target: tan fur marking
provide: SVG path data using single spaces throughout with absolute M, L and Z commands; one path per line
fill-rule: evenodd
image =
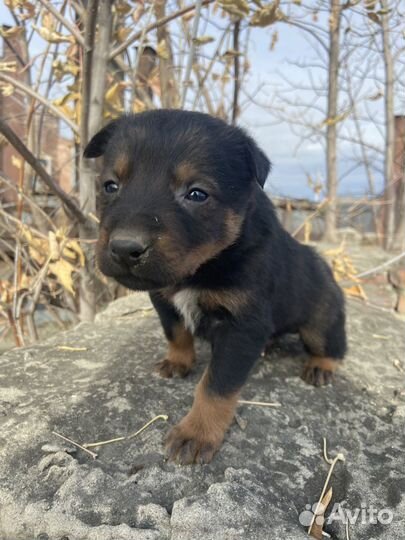
M 181 324 L 179 324 L 174 327 L 173 334 L 173 340 L 168 342 L 168 353 L 167 357 L 169 361 L 174 364 L 179 364 L 187 368 L 191 368 L 195 358 L 194 343 L 192 334 Z
M 114 166 L 114 171 L 120 179 L 121 179 L 128 175 L 129 171 L 130 162 L 127 154 L 125 153 L 121 153 L 123 154 L 119 154 L 115 161 Z
M 319 368 L 325 371 L 335 372 L 339 366 L 340 362 L 338 360 L 334 360 L 329 358 L 319 357 L 311 357 L 306 364 L 306 368 Z
M 302 327 L 299 332 L 302 340 L 308 348 L 312 354 L 317 354 L 320 358 L 324 353 L 325 346 L 324 339 L 320 333 L 315 329 L 311 326 L 307 327 Z
M 208 384 L 208 372 L 207 369 L 196 388 L 194 402 L 191 410 L 169 434 L 167 441 L 168 452 L 171 460 L 178 460 L 183 463 L 188 463 L 201 461 L 209 462 L 222 443 L 225 433 L 232 421 L 239 393 L 235 392 L 227 397 L 222 397 L 211 394 L 207 388 Z M 193 443 L 187 447 L 188 441 Z
M 212 309 L 212 310 L 223 307 L 229 311 L 234 316 L 238 315 L 241 311 L 249 302 L 249 294 L 245 291 L 232 289 L 230 290 L 202 290 L 200 294 L 199 300 L 202 307 L 208 309 Z
M 96 251 L 99 252 L 103 251 L 107 246 L 109 241 L 109 237 L 108 233 L 106 229 L 102 227 L 100 227 L 96 247 Z
M 174 173 L 178 184 L 182 184 L 186 183 L 196 176 L 198 172 L 197 170 L 191 162 L 184 161 L 177 166 Z
M 193 250 L 189 251 L 184 262 L 194 273 L 200 265 L 208 261 L 218 255 L 222 251 L 234 243 L 238 238 L 243 219 L 240 215 L 230 210 L 229 210 L 225 219 L 226 232 L 223 238 L 217 242 L 206 243 Z
M 191 410 L 183 420 L 189 430 L 198 433 L 200 438 L 216 441 L 220 444 L 227 429 L 232 421 L 238 397 L 238 391 L 227 397 L 221 397 L 213 395 L 208 391 L 208 371 L 206 370 L 196 388 L 193 405 Z
M 173 330 L 173 339 L 169 340 L 167 357 L 157 364 L 156 369 L 157 373 L 162 377 L 166 378 L 170 378 L 176 375 L 184 377 L 188 374 L 194 362 L 195 358 L 194 343 L 192 334 L 186 329 L 182 323 L 178 323 Z

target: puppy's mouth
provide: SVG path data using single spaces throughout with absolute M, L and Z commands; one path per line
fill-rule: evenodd
M 127 264 L 123 262 L 119 263 L 113 260 L 110 254 L 107 250 L 98 250 L 97 257 L 98 267 L 103 274 L 109 277 L 114 278 L 117 282 L 130 289 L 147 291 L 166 287 L 173 284 L 175 280 L 160 257 L 155 256 L 152 252 L 143 258 L 131 264 Z

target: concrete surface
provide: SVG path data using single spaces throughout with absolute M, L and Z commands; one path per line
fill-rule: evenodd
M 298 341 L 292 336 L 277 345 L 269 356 L 260 359 L 243 392 L 243 399 L 282 403 L 279 408 L 242 405 L 221 450 L 210 465 L 182 467 L 164 462 L 162 442 L 167 429 L 184 415 L 192 402 L 193 389 L 209 356 L 207 346 L 200 343 L 197 367 L 189 378 L 164 380 L 152 374 L 154 364 L 164 356 L 165 346 L 160 326 L 145 294 L 121 298 L 99 315 L 95 324 L 82 324 L 37 346 L 8 352 L 0 356 L 0 540 L 219 540 L 298 540 L 307 538 L 300 514 L 318 500 L 329 468 L 322 456 L 322 438 L 326 437 L 331 457 L 342 451 L 346 462 L 337 464 L 331 480 L 334 503 L 346 501 L 344 507 L 355 513 L 356 509 L 364 511 L 349 528 L 352 540 L 405 539 L 405 345 L 405 323 L 394 315 L 353 300 L 348 305 L 350 353 L 333 386 L 317 389 L 306 385 L 299 377 L 305 356 Z M 158 421 L 135 438 L 96 449 L 97 460 L 52 434 L 53 430 L 81 443 L 101 440 L 132 433 L 157 414 L 169 414 L 169 422 Z M 335 520 L 325 527 L 333 539 L 346 539 L 343 521 Z M 371 523 L 366 511 L 392 511 L 391 523 Z M 384 522 L 391 517 L 381 513 Z

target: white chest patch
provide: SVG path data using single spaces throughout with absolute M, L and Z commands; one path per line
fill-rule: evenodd
M 183 289 L 177 293 L 173 296 L 172 300 L 177 310 L 182 316 L 184 320 L 185 326 L 193 333 L 198 325 L 201 316 L 201 311 L 198 304 L 198 299 L 199 295 L 198 291 L 191 289 Z

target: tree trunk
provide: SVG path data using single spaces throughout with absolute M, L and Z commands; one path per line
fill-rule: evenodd
M 396 227 L 393 248 L 401 251 L 405 251 L 405 116 L 395 116 L 395 137 L 394 152 L 393 175 L 396 187 L 396 197 L 397 201 L 396 208 Z
M 112 9 L 111 0 L 94 0 L 88 2 L 87 17 L 85 31 L 86 51 L 85 49 L 82 82 L 82 103 L 80 145 L 80 202 L 82 210 L 86 216 L 95 215 L 96 211 L 96 194 L 95 177 L 97 173 L 96 166 L 93 160 L 83 159 L 83 151 L 88 141 L 102 127 L 107 65 L 110 47 L 112 16 Z M 85 266 L 82 270 L 80 284 L 80 320 L 93 320 L 96 310 L 96 283 L 94 253 L 93 243 L 83 242 L 82 247 L 86 260 Z M 80 225 L 80 240 L 91 240 L 96 238 L 97 227 L 94 221 L 90 220 L 86 224 Z M 96 36 L 96 23 L 99 29 Z
M 384 246 L 387 249 L 391 249 L 393 245 L 395 226 L 395 186 L 393 180 L 393 163 L 395 132 L 394 107 L 394 85 L 393 62 L 389 38 L 389 12 L 387 0 L 381 0 L 382 13 L 381 16 L 381 24 L 385 78 L 385 90 L 384 94 L 385 116 L 385 129 L 386 133 L 385 142 L 384 169 L 384 174 L 385 188 L 384 195 L 385 201 Z
M 159 57 L 159 70 L 161 93 L 161 103 L 163 108 L 178 108 L 180 104 L 180 99 L 175 81 L 173 75 L 174 71 L 173 62 L 173 55 L 170 36 L 167 25 L 162 25 L 157 28 L 157 34 L 158 46 L 164 46 L 164 55 Z M 156 0 L 154 8 L 157 21 L 158 20 L 164 18 L 166 14 L 165 12 L 166 0 Z
M 330 0 L 329 39 L 328 85 L 327 132 L 327 154 L 326 158 L 327 174 L 327 195 L 329 202 L 326 208 L 324 239 L 332 242 L 336 241 L 337 209 L 337 127 L 336 122 L 338 102 L 338 89 L 339 57 L 340 43 L 339 45 L 341 11 L 340 0 Z

